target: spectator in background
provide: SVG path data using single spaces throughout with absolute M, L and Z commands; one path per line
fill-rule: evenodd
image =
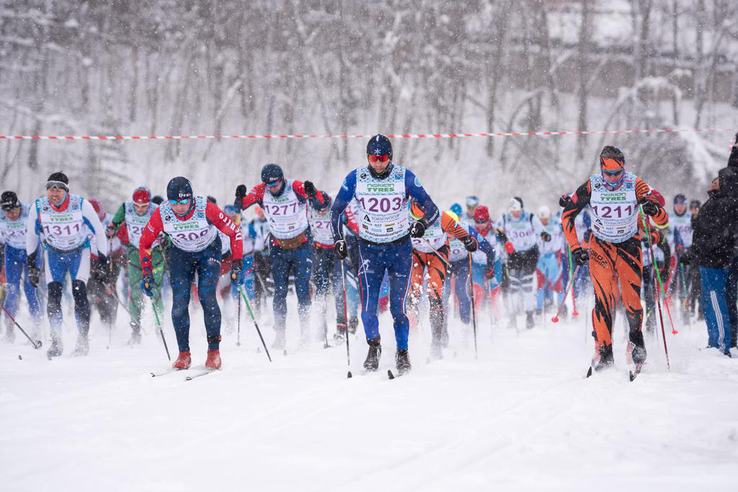
M 733 253 L 733 259 L 729 270 L 726 291 L 731 329 L 731 348 L 736 348 L 738 336 L 738 241 L 736 241 Z M 728 163 L 728 168 L 738 172 L 738 134 L 737 132 Z
M 728 167 L 721 170 L 708 191 L 709 199 L 705 203 L 693 223 L 694 234 L 692 246 L 685 255 L 687 263 L 696 263 L 700 267 L 702 302 L 708 329 L 708 347 L 715 348 L 730 357 L 731 325 L 728 307 L 728 278 L 731 265 L 735 260 L 736 230 L 738 222 L 738 170 L 734 167 Z

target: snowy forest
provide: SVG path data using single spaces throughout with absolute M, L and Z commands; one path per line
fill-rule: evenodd
M 592 135 L 490 138 L 394 139 L 396 161 L 412 168 L 443 207 L 471 192 L 490 202 L 507 199 L 512 192 L 550 203 L 585 180 L 594 168 L 599 150 L 606 143 L 622 147 L 630 168 L 669 195 L 683 190 L 700 195 L 715 172 L 726 163 L 738 111 L 738 2 L 726 0 L 469 0 L 465 1 L 385 0 L 362 2 L 319 0 L 157 0 L 128 1 L 4 0 L 0 16 L 0 135 L 208 135 L 231 134 L 337 134 L 641 130 L 654 129 L 716 129 L 724 131 L 682 131 L 668 134 Z M 120 203 L 136 185 L 147 184 L 158 194 L 174 175 L 191 176 L 199 192 L 230 201 L 236 183 L 257 184 L 259 168 L 268 162 L 281 163 L 290 177 L 312 180 L 333 194 L 348 170 L 362 164 L 366 139 L 146 141 L 101 142 L 5 139 L 0 142 L 3 189 L 17 189 L 23 201 L 40 194 L 47 174 L 61 169 L 70 175 L 73 191 L 100 198 L 108 208 Z

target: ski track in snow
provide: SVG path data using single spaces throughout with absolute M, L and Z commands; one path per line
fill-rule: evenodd
M 242 347 L 235 347 L 235 333 L 223 334 L 224 371 L 188 382 L 184 378 L 203 369 L 205 340 L 199 311 L 192 313 L 193 368 L 152 379 L 150 373 L 168 368 L 162 345 L 152 328 L 139 348 L 126 348 L 127 331 L 122 322 L 108 351 L 105 329 L 93 328 L 90 356 L 73 359 L 74 333 L 65 331 L 65 356 L 52 361 L 17 338 L 15 345 L 0 344 L 0 487 L 4 491 L 144 491 L 237 490 L 360 491 L 521 490 L 621 490 L 647 487 L 671 490 L 734 490 L 738 479 L 738 362 L 701 348 L 706 340 L 704 323 L 695 323 L 677 336 L 667 335 L 672 369 L 668 373 L 660 340 L 648 335 L 649 362 L 635 382 L 629 383 L 621 326 L 614 335 L 617 369 L 584 380 L 593 345 L 585 333 L 584 318 L 554 325 L 549 322 L 526 332 L 491 326 L 485 312 L 479 319 L 479 360 L 474 359 L 473 341 L 462 341 L 461 325 L 451 323 L 451 344 L 442 360 L 425 365 L 430 337 L 426 326 L 411 334 L 412 373 L 389 382 L 385 370 L 394 368 L 394 340 L 389 315 L 381 316 L 384 351 L 378 373 L 359 375 L 367 346 L 360 337 L 351 338 L 353 379 L 346 379 L 345 346 L 324 350 L 320 341 L 298 352 L 295 325 L 288 332 L 288 357 L 276 352 L 270 365 L 250 324 L 242 324 Z M 176 351 L 171 327 L 167 333 L 170 349 Z M 262 326 L 268 342 L 273 331 Z

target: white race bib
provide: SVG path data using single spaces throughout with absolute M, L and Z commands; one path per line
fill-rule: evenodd
M 88 244 L 88 231 L 84 221 L 82 210 L 83 197 L 70 194 L 67 208 L 63 211 L 57 211 L 52 208 L 46 196 L 36 200 L 36 204 L 44 242 L 56 249 L 63 251 L 71 251 Z
M 204 197 L 199 196 L 195 198 L 195 209 L 192 215 L 189 219 L 183 220 L 177 217 L 174 213 L 168 201 L 163 202 L 160 206 L 160 213 L 165 233 L 169 236 L 173 244 L 178 248 L 184 251 L 197 252 L 204 250 L 214 241 L 217 236 L 217 228 L 207 221 L 206 212 L 207 201 Z
M 367 168 L 361 168 L 356 171 L 356 180 L 355 199 L 357 207 L 356 216 L 360 229 L 360 238 L 377 243 L 388 243 L 400 239 L 408 234 L 409 228 L 409 212 L 407 206 L 405 179 L 405 168 L 395 165 L 388 177 L 384 179 L 378 179 L 373 177 Z
M 592 230 L 596 237 L 604 241 L 615 243 L 621 243 L 633 237 L 638 232 L 638 214 L 639 208 L 636 197 L 635 185 L 637 177 L 630 172 L 626 172 L 623 183 L 618 190 L 609 191 L 605 186 L 601 175 L 595 175 L 590 178 L 591 188 L 590 208 L 592 212 Z
M 21 249 L 25 251 L 26 247 L 27 219 L 29 211 L 29 206 L 26 204 L 21 204 L 21 212 L 18 219 L 14 221 L 12 221 L 3 215 L 0 218 L 0 233 L 3 236 L 5 244 L 16 249 Z
M 290 239 L 297 236 L 308 228 L 308 223 L 306 206 L 305 202 L 300 202 L 292 186 L 294 180 L 286 180 L 284 184 L 285 188 L 282 194 L 278 198 L 271 194 L 268 190 L 264 192 L 263 203 L 264 212 L 268 222 L 270 231 L 273 236 L 278 239 Z

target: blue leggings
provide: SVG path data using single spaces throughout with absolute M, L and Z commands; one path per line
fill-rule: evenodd
M 293 272 L 295 279 L 295 289 L 298 300 L 298 313 L 303 330 L 308 328 L 311 303 L 309 282 L 312 269 L 312 246 L 308 243 L 304 243 L 301 247 L 289 250 L 277 246 L 273 246 L 270 253 L 274 290 L 273 308 L 275 319 L 275 330 L 284 330 L 286 321 L 287 309 L 286 299 L 290 272 Z
M 169 255 L 169 269 L 173 295 L 172 319 L 180 352 L 186 352 L 190 350 L 189 340 L 190 318 L 188 309 L 191 295 L 191 287 L 197 272 L 198 285 L 198 297 L 203 309 L 205 327 L 207 332 L 208 350 L 219 350 L 221 323 L 221 312 L 216 299 L 217 285 L 220 273 L 221 255 L 221 240 L 217 238 L 205 250 L 198 252 L 188 252 L 172 246 Z
M 710 347 L 718 348 L 721 352 L 729 353 L 731 338 L 731 327 L 726 296 L 726 285 L 729 269 L 699 267 L 702 285 L 702 301 L 708 332 L 708 343 Z
M 393 317 L 395 336 L 398 349 L 408 349 L 409 322 L 406 312 L 406 302 L 411 278 L 412 258 L 412 244 L 409 238 L 403 242 L 386 245 L 379 245 L 359 240 L 360 265 L 359 270 L 360 291 L 362 306 L 362 319 L 367 340 L 375 340 L 380 338 L 378 316 L 378 307 L 381 285 L 386 271 L 389 277 L 390 289 L 390 310 Z
M 562 302 L 565 291 L 564 292 L 563 276 L 564 272 L 561 263 L 559 253 L 546 253 L 539 256 L 537 268 L 538 272 L 543 276 L 545 284 L 537 289 L 537 308 L 542 310 L 544 297 L 553 299 L 553 293 L 557 292 L 557 302 Z
M 23 273 L 23 286 L 26 298 L 28 302 L 30 312 L 36 324 L 40 323 L 40 307 L 35 287 L 29 283 L 26 261 L 27 256 L 25 249 L 19 249 L 6 245 L 5 248 L 5 269 L 6 281 L 8 285 L 7 294 L 4 305 L 4 308 L 15 318 L 18 308 L 20 297 L 20 286 L 21 276 Z M 37 255 L 37 267 L 40 262 L 40 255 Z
M 451 270 L 455 278 L 454 290 L 459 303 L 459 313 L 462 323 L 469 324 L 471 317 L 471 304 L 469 294 L 469 263 L 468 259 L 451 262 Z

